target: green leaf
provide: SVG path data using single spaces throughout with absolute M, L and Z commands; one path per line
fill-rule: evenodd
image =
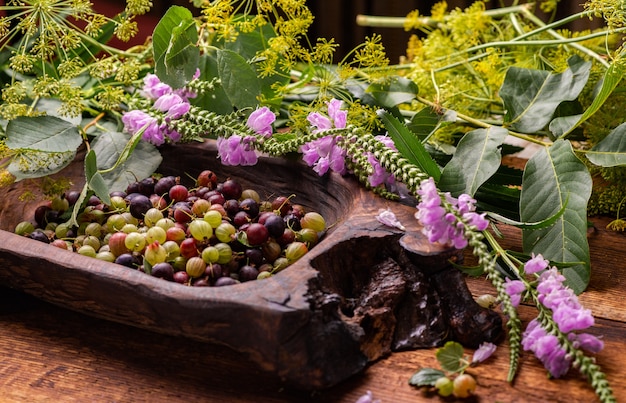
M 520 216 L 522 222 L 539 222 L 555 215 L 564 208 L 564 212 L 552 226 L 548 228 L 523 230 L 523 248 L 525 253 L 542 254 L 544 258 L 559 262 L 581 262 L 562 270 L 567 284 L 577 293 L 583 292 L 589 282 L 590 268 L 589 246 L 587 240 L 587 203 L 591 194 L 592 180 L 586 166 L 576 156 L 569 141 L 557 140 L 553 145 L 537 152 L 528 162 L 524 171 L 522 189 L 520 199 Z
M 97 168 L 97 160 L 95 151 L 92 149 L 86 154 L 85 161 L 85 166 L 84 170 L 86 179 L 89 189 L 93 190 L 96 196 L 97 196 L 106 204 L 111 204 L 109 193 L 110 193 L 109 189 L 105 183 L 103 178 Z
M 233 112 L 233 106 L 222 85 L 218 85 L 212 90 L 203 92 L 196 98 L 191 100 L 192 103 L 206 110 L 221 114 L 228 114 Z M 215 77 L 219 77 L 217 58 L 215 52 L 211 52 L 202 55 L 200 61 L 200 68 L 201 72 L 200 79 L 209 81 Z
M 79 226 L 77 218 L 79 214 L 83 211 L 87 198 L 89 194 L 89 184 L 85 183 L 77 200 L 73 208 L 71 216 L 68 222 L 69 226 Z
M 175 88 L 180 88 L 187 82 L 191 80 L 197 69 L 200 52 L 196 45 L 198 38 L 196 23 L 191 13 L 187 8 L 179 6 L 171 6 L 155 28 L 153 35 L 153 52 L 155 63 L 155 72 L 161 81 Z
M 50 152 L 63 153 L 76 150 L 83 141 L 76 126 L 62 119 L 51 116 L 39 116 L 37 117 L 18 117 L 10 121 L 7 126 L 6 133 L 6 145 L 10 148 L 16 150 L 31 150 L 52 153 Z
M 504 82 L 498 93 L 503 100 L 506 111 L 504 122 L 507 126 L 514 130 L 525 133 L 534 133 L 545 127 L 550 121 L 559 104 L 565 101 L 572 101 L 576 99 L 587 82 L 592 63 L 586 61 L 574 55 L 568 60 L 569 68 L 560 74 L 552 74 L 547 71 L 514 67 L 510 67 L 506 73 Z
M 102 174 L 103 180 L 108 189 L 112 190 L 119 189 L 124 189 L 131 183 L 145 178 L 151 175 L 157 169 L 161 162 L 162 158 L 157 148 L 153 145 L 144 141 L 138 141 L 141 136 L 136 136 L 130 139 L 126 134 L 115 132 L 107 132 L 98 136 L 92 143 L 92 149 L 98 156 L 98 164 L 97 168 Z
M 390 136 L 393 140 L 396 147 L 403 157 L 429 175 L 437 182 L 441 174 L 439 168 L 418 138 L 403 124 L 396 118 L 387 112 L 383 111 L 379 114 Z
M 423 108 L 413 116 L 407 126 L 410 130 L 418 136 L 422 143 L 426 143 L 433 134 L 443 126 L 454 123 L 457 119 L 456 112 L 451 110 L 447 110 L 442 114 L 438 113 L 431 108 Z
M 502 223 L 513 226 L 523 229 L 536 229 L 547 228 L 555 224 L 558 219 L 562 216 L 565 211 L 567 205 L 567 201 L 566 201 L 560 211 L 548 218 L 539 222 L 529 223 L 513 220 L 499 214 L 491 212 L 487 212 L 488 216 Z
M 413 386 L 419 387 L 428 386 L 434 386 L 436 381 L 440 378 L 445 376 L 445 373 L 443 371 L 431 368 L 424 368 L 413 374 L 409 380 L 409 384 Z
M 76 155 L 76 151 L 69 151 L 61 153 L 52 153 L 28 150 L 23 150 L 13 157 L 7 169 L 15 177 L 17 181 L 42 177 L 50 175 L 59 172 L 73 161 Z
M 404 77 L 396 76 L 391 76 L 372 84 L 367 88 L 366 92 L 371 94 L 378 104 L 379 105 L 386 108 L 392 108 L 400 104 L 412 101 L 417 95 L 419 90 L 416 83 Z
M 249 63 L 245 59 L 235 52 L 228 50 L 218 50 L 217 55 L 218 74 L 225 92 L 234 106 L 240 109 L 248 107 L 255 107 L 259 104 L 257 98 L 261 93 L 261 88 L 259 80 L 255 71 Z
M 604 167 L 612 167 L 626 164 L 626 123 L 623 123 L 611 131 L 606 137 L 596 144 L 588 151 L 586 153 L 587 158 L 594 164 Z
M 558 127 L 556 124 L 554 131 L 551 123 L 550 129 L 554 135 L 564 138 L 582 123 L 588 119 L 599 110 L 613 92 L 622 79 L 624 74 L 623 67 L 621 67 L 616 63 L 612 63 L 606 71 L 603 78 L 599 83 L 599 88 L 591 105 L 585 109 L 584 113 L 575 116 L 564 122 L 558 122 Z
M 514 220 L 519 220 L 519 211 L 520 189 L 504 185 L 493 184 L 491 180 L 480 187 L 474 196 L 477 201 L 477 206 L 480 211 L 487 211 L 494 212 Z
M 439 348 L 436 352 L 436 357 L 444 371 L 451 372 L 453 373 L 459 371 L 462 367 L 461 361 L 464 355 L 464 351 L 463 347 L 460 343 L 452 341 L 448 341 L 443 347 Z
M 508 130 L 495 126 L 485 129 L 476 129 L 465 134 L 459 142 L 455 153 L 451 160 L 444 168 L 438 184 L 441 190 L 447 191 L 456 196 L 465 193 L 473 196 L 480 186 L 488 180 L 498 169 L 501 163 L 501 153 L 499 148 L 508 134 Z

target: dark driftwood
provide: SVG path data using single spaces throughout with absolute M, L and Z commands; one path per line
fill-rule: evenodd
M 158 279 L 128 268 L 73 254 L 11 233 L 16 223 L 32 216 L 37 204 L 17 201 L 25 188 L 38 189 L 27 182 L 15 184 L 0 201 L 0 265 L 0 282 L 56 304 L 99 317 L 159 332 L 222 344 L 247 354 L 264 369 L 273 372 L 294 386 L 311 389 L 331 386 L 362 370 L 368 363 L 395 350 L 431 347 L 454 338 L 475 348 L 481 341 L 498 339 L 503 331 L 498 315 L 477 306 L 458 271 L 450 266 L 449 260 L 459 260 L 462 255 L 457 251 L 430 244 L 421 234 L 414 217 L 415 207 L 387 201 L 374 196 L 352 180 L 334 175 L 320 177 L 296 161 L 263 159 L 254 167 L 223 167 L 216 159 L 213 145 L 208 143 L 165 148 L 160 173 L 195 176 L 203 169 L 213 169 L 220 178 L 233 177 L 267 197 L 273 194 L 296 194 L 295 202 L 320 212 L 332 226 L 322 241 L 297 263 L 271 278 L 227 287 L 188 287 Z M 404 232 L 381 225 L 375 218 L 379 210 L 390 208 L 408 229 Z M 82 165 L 78 161 L 61 173 L 81 184 Z

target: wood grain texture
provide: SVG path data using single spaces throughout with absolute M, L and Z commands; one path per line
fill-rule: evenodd
M 371 363 L 361 372 L 331 388 L 315 392 L 304 392 L 285 385 L 275 374 L 262 370 L 246 355 L 216 344 L 198 342 L 187 338 L 160 334 L 91 317 L 49 304 L 22 293 L 0 286 L 0 395 L 5 402 L 41 401 L 92 402 L 224 402 L 241 403 L 255 401 L 272 403 L 295 402 L 329 402 L 352 403 L 369 389 L 384 402 L 404 403 L 440 400 L 408 385 L 408 378 L 421 367 L 437 367 L 434 348 L 395 352 Z M 590 289 L 580 297 L 599 319 L 592 332 L 603 337 L 607 347 L 595 357 L 611 383 L 618 401 L 626 401 L 626 374 L 621 353 L 626 347 L 626 325 L 622 319 L 626 288 L 622 280 L 624 234 L 607 231 L 605 227 L 609 220 L 602 218 L 593 218 L 595 229 L 590 232 L 589 239 L 592 256 L 592 273 Z M 506 342 L 502 342 L 492 359 L 470 370 L 478 379 L 477 398 L 468 401 L 483 402 L 593 402 L 597 399 L 584 379 L 573 369 L 562 379 L 548 381 L 545 370 L 535 358 L 524 352 L 520 371 L 513 385 L 506 383 L 508 364 L 508 350 Z M 466 280 L 474 296 L 493 292 L 493 288 L 482 277 Z M 508 227 L 501 227 L 504 234 L 503 244 L 509 249 L 520 249 L 519 232 Z M 526 322 L 536 315 L 534 308 L 522 307 L 521 319 Z M 466 262 L 472 258 L 466 254 Z
M 368 363 L 397 350 L 441 345 L 446 340 L 455 339 L 474 347 L 486 340 L 497 340 L 502 333 L 502 322 L 498 315 L 481 308 L 474 302 L 464 280 L 448 261 L 462 257 L 458 251 L 430 244 L 422 234 L 414 217 L 415 205 L 391 203 L 368 192 L 353 180 L 336 175 L 319 176 L 299 161 L 265 158 L 253 167 L 225 167 L 217 161 L 214 142 L 163 148 L 164 163 L 158 168 L 162 175 L 180 175 L 182 181 L 196 177 L 202 170 L 211 169 L 222 179 L 236 178 L 243 187 L 256 189 L 264 200 L 276 195 L 297 195 L 292 201 L 322 214 L 331 227 L 319 244 L 289 268 L 263 281 L 252 281 L 228 287 L 188 287 L 149 276 L 140 271 L 78 255 L 0 230 L 0 283 L 21 290 L 51 303 L 101 318 L 162 333 L 228 346 L 291 385 L 306 389 L 316 389 L 329 387 L 363 370 Z M 11 187 L 10 197 L 0 200 L 0 220 L 4 229 L 10 229 L 26 217 L 31 217 L 38 203 L 16 203 L 17 196 L 29 184 L 19 183 Z M 374 218 L 380 209 L 390 208 L 406 225 L 406 232 L 384 226 Z M 82 166 L 78 162 L 62 172 L 77 184 L 82 183 Z

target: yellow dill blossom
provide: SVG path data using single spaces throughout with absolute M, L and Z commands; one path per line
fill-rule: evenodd
M 61 115 L 71 117 L 76 117 L 81 115 L 83 108 L 83 98 L 81 88 L 66 80 L 60 80 L 59 83 L 58 94 L 59 98 L 62 102 L 59 112 Z
M 420 19 L 419 10 L 416 9 L 409 12 L 406 16 L 403 26 L 405 31 L 410 31 L 416 29 L 420 29 L 422 25 L 422 23 Z
M 83 62 L 78 58 L 73 58 L 71 59 L 67 59 L 60 64 L 57 69 L 61 77 L 69 79 L 75 77 L 80 74 L 83 68 Z
M 119 109 L 121 104 L 125 98 L 125 94 L 124 90 L 120 87 L 106 87 L 104 90 L 96 95 L 96 101 L 100 103 L 101 107 L 105 110 L 114 110 Z
M 487 32 L 492 19 L 485 13 L 485 6 L 483 1 L 477 1 L 463 11 L 458 8 L 450 12 L 447 24 L 450 28 L 451 32 L 451 37 L 456 47 L 464 48 L 480 44 L 482 35 Z
M 138 79 L 140 70 L 140 65 L 138 61 L 134 59 L 124 60 L 124 63 L 120 63 L 116 72 L 115 79 L 120 82 L 126 84 L 130 84 L 134 81 Z
M 73 184 L 69 179 L 63 178 L 53 179 L 49 177 L 44 177 L 41 182 L 41 186 L 42 193 L 46 196 L 50 198 L 60 195 L 70 189 Z
M 99 79 L 104 79 L 112 76 L 115 74 L 116 66 L 113 58 L 109 58 L 111 57 L 101 59 L 89 65 L 89 72 L 92 77 Z
M 37 195 L 33 192 L 30 190 L 25 190 L 20 196 L 19 194 L 18 200 L 24 202 L 33 201 L 38 199 Z
M 354 57 L 359 66 L 364 68 L 371 67 L 384 67 L 389 65 L 389 60 L 386 55 L 384 47 L 382 43 L 381 36 L 376 34 L 371 37 L 367 37 L 361 47 L 356 52 Z
M 85 33 L 92 37 L 96 37 L 102 33 L 102 27 L 106 24 L 107 20 L 104 16 L 99 14 L 94 14 L 96 15 L 89 16 L 87 20 L 88 21 L 85 27 Z
M 28 105 L 20 103 L 16 104 L 4 103 L 0 103 L 0 116 L 2 119 L 9 120 L 19 116 L 28 116 L 32 114 L 32 110 L 30 109 Z
M 138 33 L 138 29 L 137 22 L 133 20 L 129 19 L 122 19 L 116 27 L 114 31 L 115 36 L 120 40 L 124 42 L 128 41 Z
M 499 88 L 502 85 L 506 71 L 507 65 L 501 59 L 498 50 L 494 48 L 488 48 L 485 53 L 489 55 L 473 63 L 472 65 L 476 72 L 479 73 L 486 83 L 488 85 L 495 89 Z
M 362 104 L 358 101 L 348 103 L 349 108 L 348 111 L 348 121 L 360 127 L 363 127 L 367 131 L 376 131 L 381 128 L 382 123 L 378 117 L 376 109 L 371 106 Z
M 626 24 L 626 9 L 623 4 L 623 0 L 588 0 L 583 5 L 584 9 L 593 12 L 595 16 L 603 18 L 606 22 L 610 30 L 625 26 Z
M 16 81 L 11 84 L 6 86 L 2 91 L 2 98 L 4 102 L 11 103 L 17 103 L 22 101 L 27 95 L 25 86 L 23 82 Z
M 546 13 L 551 13 L 555 11 L 556 11 L 559 1 L 560 0 L 544 0 L 540 2 L 540 10 Z
M 345 63 L 339 63 L 337 66 L 336 71 L 337 76 L 338 75 L 339 79 L 343 81 L 347 80 L 356 76 L 358 72 L 359 71 L 350 65 Z
M 14 183 L 16 178 L 7 170 L 5 169 L 0 169 L 0 188 L 8 187 Z
M 439 21 L 437 22 L 443 21 L 447 11 L 448 6 L 446 1 L 441 1 L 434 4 L 431 9 L 431 18 L 435 21 Z
M 610 222 L 606 227 L 608 230 L 617 231 L 621 232 L 626 231 L 626 220 L 619 218 Z
M 153 5 L 150 0 L 127 0 L 126 5 L 125 11 L 129 14 L 138 15 L 143 15 L 149 12 Z
M 417 35 L 413 34 L 409 39 L 406 52 L 407 58 L 410 62 L 412 62 L 423 54 L 423 43 L 421 39 Z
M 332 39 L 328 40 L 324 38 L 318 38 L 317 42 L 313 50 L 312 61 L 316 63 L 328 64 L 332 63 L 333 58 L 335 50 L 339 45 Z
M 10 59 L 10 67 L 17 72 L 22 73 L 28 73 L 32 71 L 33 65 L 33 57 L 28 54 L 21 53 L 19 54 L 14 54 Z
M 42 76 L 44 77 L 39 77 L 34 81 L 33 88 L 33 94 L 38 97 L 49 97 L 54 94 L 58 92 L 59 83 L 56 79 L 49 76 Z
M 58 43 L 59 43 L 60 47 L 66 51 L 71 51 L 76 49 L 81 46 L 82 42 L 80 35 L 74 31 L 70 30 L 60 35 Z

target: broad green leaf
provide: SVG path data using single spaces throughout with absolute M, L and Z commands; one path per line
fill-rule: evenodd
M 205 91 L 196 98 L 191 100 L 193 104 L 201 107 L 206 110 L 221 114 L 228 114 L 233 112 L 233 106 L 222 85 L 216 85 L 214 89 L 209 91 Z M 200 79 L 208 81 L 219 76 L 217 61 L 217 57 L 214 51 L 201 56 L 200 65 L 201 74 Z
M 438 184 L 441 190 L 447 191 L 456 196 L 465 193 L 473 196 L 481 185 L 487 181 L 498 169 L 501 163 L 501 153 L 499 148 L 508 134 L 508 130 L 499 127 L 494 126 L 484 129 L 477 129 L 465 134 L 458 144 L 456 152 L 450 161 L 444 168 Z
M 590 118 L 593 114 L 599 110 L 613 92 L 621 80 L 624 73 L 623 68 L 616 63 L 612 63 L 606 71 L 602 80 L 598 83 L 599 89 L 596 94 L 592 103 L 581 115 L 576 116 L 577 119 L 572 119 L 566 122 L 559 122 L 558 132 L 552 130 L 552 123 L 550 129 L 554 135 L 564 138 L 583 122 Z
M 422 142 L 422 143 L 426 143 L 429 139 L 437 130 L 446 125 L 454 123 L 457 119 L 456 111 L 451 110 L 447 110 L 442 114 L 438 113 L 431 108 L 424 108 L 413 116 L 407 126 L 411 131 L 415 133 Z
M 261 86 L 259 80 L 255 71 L 245 59 L 235 52 L 228 50 L 218 50 L 217 55 L 217 59 L 218 73 L 225 92 L 234 106 L 240 109 L 248 107 L 255 107 L 259 104 L 257 98 L 261 93 Z
M 565 133 L 573 129 L 574 127 L 579 121 L 583 114 L 574 115 L 563 117 L 559 117 L 552 120 L 549 125 L 549 130 L 551 134 L 550 139 L 554 140 L 558 138 L 562 138 Z
M 86 154 L 85 161 L 85 166 L 84 170 L 86 178 L 86 182 L 91 190 L 107 205 L 111 204 L 110 198 L 109 194 L 110 190 L 105 183 L 103 178 L 97 167 L 97 160 L 95 151 L 92 149 Z
M 63 104 L 59 99 L 49 98 L 42 98 L 37 101 L 36 110 L 43 113 L 48 116 L 53 116 L 66 121 L 73 125 L 79 125 L 82 120 L 82 116 L 69 117 L 63 115 L 59 112 Z
M 462 368 L 461 360 L 464 355 L 464 351 L 463 347 L 460 343 L 452 341 L 448 341 L 443 347 L 439 348 L 436 352 L 436 357 L 440 364 L 443 370 L 449 372 L 456 372 Z
M 76 151 L 69 151 L 61 153 L 57 152 L 44 152 L 28 150 L 23 150 L 13 157 L 7 169 L 15 177 L 17 181 L 42 177 L 50 175 L 59 172 L 73 161 L 76 155 Z
M 569 68 L 560 74 L 552 74 L 547 71 L 514 67 L 510 67 L 506 73 L 504 83 L 500 89 L 499 94 L 503 101 L 506 110 L 505 119 L 506 126 L 514 130 L 525 133 L 534 133 L 545 127 L 550 121 L 556 109 L 562 102 L 575 100 L 582 90 L 588 79 L 591 66 L 591 62 L 586 62 L 577 56 L 573 56 L 568 60 Z
M 379 105 L 386 108 L 392 108 L 400 104 L 412 101 L 417 95 L 419 90 L 416 83 L 404 77 L 396 76 L 392 76 L 384 79 L 379 82 L 373 83 L 365 91 L 371 94 Z
M 76 150 L 83 141 L 76 126 L 62 119 L 51 116 L 39 116 L 37 117 L 18 117 L 10 121 L 7 126 L 6 137 L 6 146 L 14 150 L 31 150 L 52 153 L 64 153 Z
M 419 387 L 428 386 L 434 386 L 437 380 L 446 375 L 443 371 L 431 368 L 424 368 L 413 374 L 409 380 L 409 384 L 413 386 Z
M 437 182 L 441 175 L 440 170 L 436 163 L 428 153 L 423 145 L 416 136 L 402 123 L 396 118 L 384 110 L 379 114 L 388 132 L 400 154 L 410 162 L 419 168 L 423 172 L 432 177 Z
M 587 158 L 594 164 L 604 167 L 612 167 L 626 164 L 626 123 L 623 123 L 610 132 L 605 138 L 596 144 L 588 151 L 586 153 Z
M 559 262 L 580 262 L 562 270 L 567 284 L 577 293 L 583 292 L 589 283 L 590 269 L 589 247 L 587 240 L 587 203 L 591 194 L 592 184 L 591 177 L 586 167 L 575 154 L 570 141 L 558 140 L 552 145 L 537 152 L 528 162 L 525 168 L 520 201 L 520 220 L 524 222 L 539 222 L 555 215 L 564 210 L 554 225 L 548 228 L 523 230 L 523 248 L 525 253 L 541 254 L 547 259 Z
M 161 81 L 175 88 L 180 88 L 187 82 L 191 80 L 197 69 L 200 53 L 197 46 L 198 36 L 196 24 L 192 14 L 187 8 L 179 6 L 171 6 L 155 28 L 153 35 L 153 52 L 155 63 L 155 72 Z
M 115 132 L 108 132 L 100 135 L 92 142 L 92 150 L 98 155 L 98 164 L 97 169 L 102 172 L 102 176 L 105 184 L 109 190 L 124 189 L 131 183 L 145 178 L 151 175 L 157 169 L 161 162 L 162 158 L 156 147 L 149 143 L 144 141 L 137 142 L 135 147 L 130 153 L 128 148 L 133 146 L 133 139 L 129 139 L 128 135 Z M 116 168 L 110 169 L 118 163 L 120 164 Z M 128 158 L 124 161 L 125 154 Z

